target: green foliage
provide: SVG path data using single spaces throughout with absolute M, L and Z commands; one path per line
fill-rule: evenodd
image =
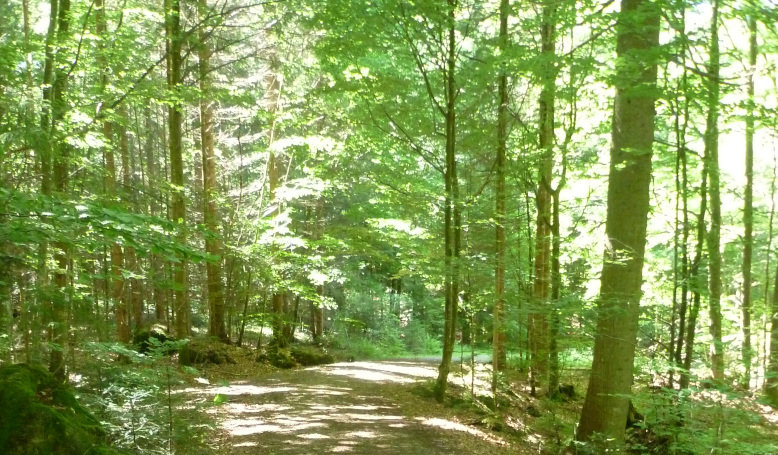
M 119 453 L 105 445 L 106 433 L 100 422 L 79 403 L 71 389 L 58 381 L 40 365 L 15 364 L 0 366 L 0 444 L 4 454 L 13 455 L 41 454 L 64 455 L 96 454 L 107 455 Z
M 764 454 L 777 452 L 778 446 L 775 437 L 764 437 L 770 432 L 756 402 L 741 392 L 710 389 L 693 389 L 681 391 L 662 388 L 637 395 L 634 400 L 638 409 L 645 413 L 645 421 L 633 430 L 628 442 L 632 453 L 671 453 L 684 454 L 715 453 Z
M 188 397 L 173 390 L 185 384 L 195 371 L 191 369 L 177 369 L 167 355 L 170 351 L 181 349 L 185 341 L 167 341 L 151 347 L 149 353 L 144 355 L 116 344 L 90 343 L 84 347 L 89 359 L 82 367 L 83 374 L 79 386 L 87 403 L 102 420 L 111 439 L 117 447 L 136 453 L 167 455 L 173 452 L 197 454 L 210 454 L 206 435 L 213 426 L 199 404 L 193 407 L 181 405 Z

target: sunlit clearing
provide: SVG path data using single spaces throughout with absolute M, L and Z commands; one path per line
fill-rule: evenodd
M 217 408 L 211 408 L 206 412 L 213 413 L 225 411 L 232 414 L 253 413 L 257 413 L 270 411 L 277 412 L 283 411 L 291 409 L 292 407 L 275 404 L 264 404 L 258 405 L 254 404 L 234 403 L 227 403 Z
M 463 424 L 443 419 L 434 418 L 430 419 L 420 417 L 415 419 L 418 420 L 424 425 L 436 427 L 447 430 L 451 430 L 465 432 L 476 436 L 482 439 L 496 444 L 503 445 L 508 444 L 503 440 L 492 436 L 486 433 Z
M 334 447 L 331 451 L 332 452 L 337 453 L 341 453 L 350 451 L 354 448 L 353 447 L 344 445 Z
M 223 422 L 222 427 L 233 436 L 244 436 L 269 432 L 280 433 L 287 433 L 314 428 L 327 427 L 325 423 L 291 421 L 275 422 L 279 424 L 270 424 L 258 419 L 231 419 Z
M 415 379 L 373 371 L 368 371 L 357 369 L 338 369 L 323 372 L 339 376 L 346 376 L 358 379 L 370 381 L 396 382 L 397 383 L 410 383 L 415 382 Z
M 423 378 L 432 378 L 438 375 L 434 367 L 426 367 L 411 363 L 355 362 L 350 363 L 339 363 L 317 368 L 317 370 L 327 374 L 342 376 L 346 376 L 371 381 L 379 381 L 401 383 L 411 383 Z
M 280 393 L 293 391 L 295 388 L 287 387 L 262 387 L 253 385 L 236 383 L 229 386 L 214 387 L 206 388 L 189 388 L 181 390 L 185 393 L 204 395 L 214 395 L 216 394 L 234 396 L 239 395 L 261 395 L 271 393 Z
M 255 442 L 243 442 L 235 444 L 234 443 L 234 447 L 256 447 L 258 444 Z
M 330 439 L 330 437 L 322 434 L 316 433 L 313 433 L 309 434 L 305 434 L 297 436 L 300 438 L 307 439 Z
M 379 436 L 377 433 L 370 431 L 357 431 L 355 432 L 346 433 L 345 435 L 346 437 L 367 438 L 375 438 Z

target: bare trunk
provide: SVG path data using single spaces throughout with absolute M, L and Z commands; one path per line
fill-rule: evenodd
M 607 438 L 617 445 L 623 442 L 632 389 L 634 360 L 639 314 L 652 166 L 652 149 L 654 134 L 654 111 L 657 63 L 651 53 L 659 44 L 659 6 L 646 0 L 622 0 L 619 16 L 621 25 L 617 27 L 617 52 L 619 60 L 629 55 L 630 60 L 637 59 L 641 64 L 617 66 L 615 103 L 612 130 L 611 160 L 609 174 L 606 228 L 607 242 L 602 273 L 592 370 L 576 438 L 582 441 L 601 441 L 597 435 Z
M 213 116 L 213 102 L 208 98 L 211 94 L 210 66 L 211 50 L 207 32 L 201 27 L 199 31 L 199 40 L 198 53 L 200 68 L 200 88 L 201 92 L 200 111 L 201 144 L 203 159 L 203 199 L 204 223 L 209 232 L 205 239 L 206 252 L 216 258 L 206 263 L 207 283 L 210 317 L 209 334 L 217 337 L 224 342 L 229 340 L 224 319 L 225 309 L 222 280 L 222 264 L 221 260 L 222 248 L 219 231 L 220 218 L 216 202 L 216 195 L 218 194 L 217 167 L 214 149 L 213 129 L 214 125 Z M 201 22 L 207 13 L 207 0 L 200 0 L 198 5 Z
M 170 165 L 170 179 L 173 190 L 170 218 L 178 225 L 178 241 L 183 244 L 187 243 L 186 208 L 184 190 L 184 183 L 182 137 L 182 107 L 180 101 L 173 101 L 168 109 L 169 145 Z M 166 23 L 167 39 L 169 46 L 168 86 L 173 96 L 177 97 L 178 86 L 181 81 L 182 48 L 180 24 L 180 5 L 179 0 L 166 0 L 168 4 Z M 179 338 L 184 338 L 189 335 L 190 323 L 190 309 L 188 297 L 187 262 L 186 258 L 179 258 L 179 262 L 174 265 L 174 301 L 176 321 L 176 333 Z
M 436 401 L 443 402 L 447 388 L 447 382 L 456 336 L 456 325 L 459 294 L 459 262 L 461 239 L 461 209 L 459 197 L 459 186 L 457 173 L 456 148 L 456 98 L 457 92 L 455 79 L 456 59 L 456 37 L 455 0 L 448 0 L 449 20 L 445 84 L 446 96 L 445 119 L 446 156 L 445 181 L 445 247 L 445 310 L 443 352 L 435 389 Z
M 748 76 L 747 95 L 747 103 L 745 141 L 745 164 L 746 184 L 744 198 L 744 210 L 743 214 L 744 236 L 742 274 L 743 272 L 743 298 L 742 307 L 743 335 L 742 356 L 744 371 L 743 385 L 746 389 L 750 388 L 753 351 L 751 341 L 751 318 L 752 296 L 751 287 L 752 279 L 753 225 L 753 191 L 754 123 L 754 112 L 755 108 L 754 99 L 754 74 L 758 49 L 757 44 L 757 29 L 756 20 L 753 15 L 748 18 L 749 38 L 749 64 L 751 69 Z
M 724 379 L 724 346 L 722 340 L 722 318 L 721 311 L 722 279 L 721 234 L 720 236 L 722 218 L 721 213 L 720 178 L 718 152 L 719 131 L 718 127 L 720 95 L 719 79 L 720 59 L 718 31 L 719 21 L 718 11 L 719 5 L 718 0 L 713 0 L 712 5 L 711 30 L 707 86 L 707 111 L 705 138 L 705 159 L 708 165 L 709 192 L 711 215 L 711 224 L 707 239 L 709 259 L 709 306 L 710 330 L 712 337 L 712 352 L 711 358 L 713 378 L 721 383 Z
M 496 213 L 495 270 L 495 295 L 493 321 L 492 359 L 493 369 L 495 373 L 506 369 L 505 299 L 505 272 L 506 238 L 505 233 L 506 211 L 506 192 L 505 181 L 508 105 L 508 90 L 507 86 L 508 78 L 507 71 L 503 66 L 500 70 L 498 89 L 499 103 L 497 115 L 497 133 L 498 137 L 496 167 Z M 508 45 L 508 28 L 509 4 L 508 0 L 501 0 L 500 7 L 500 32 L 499 36 L 501 53 L 507 51 Z M 492 389 L 496 389 L 496 377 Z

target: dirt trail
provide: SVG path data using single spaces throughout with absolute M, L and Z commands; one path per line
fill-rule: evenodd
M 495 454 L 516 453 L 499 440 L 479 430 L 443 417 L 448 411 L 429 399 L 410 394 L 408 384 L 436 377 L 436 369 L 432 365 L 416 362 L 363 362 L 341 363 L 316 368 L 276 373 L 251 382 L 235 382 L 223 387 L 210 386 L 200 392 L 213 395 L 222 394 L 229 400 L 215 410 L 224 439 L 218 442 L 224 454 L 312 454 L 341 453 L 378 455 Z

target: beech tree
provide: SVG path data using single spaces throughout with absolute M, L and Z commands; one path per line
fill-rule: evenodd
M 576 438 L 583 441 L 594 439 L 598 434 L 619 441 L 623 440 L 630 401 L 641 292 L 652 167 L 652 149 L 654 135 L 657 65 L 654 49 L 659 45 L 659 6 L 646 0 L 622 0 L 617 29 L 617 73 L 612 126 L 606 224 L 607 241 L 602 271 L 592 369 Z

